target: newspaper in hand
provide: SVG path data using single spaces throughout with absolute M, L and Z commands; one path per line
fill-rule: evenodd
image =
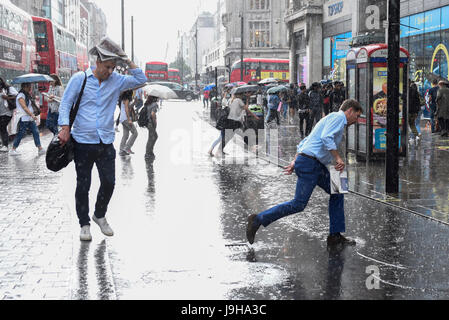
M 61 98 L 57 97 L 53 97 L 53 100 L 59 103 L 61 103 Z M 44 92 L 44 93 L 41 94 L 47 98 L 50 98 L 50 95 L 49 94 Z
M 331 194 L 345 194 L 349 193 L 348 178 L 348 174 L 346 170 L 342 172 L 336 170 L 334 166 L 329 167 L 330 176 L 331 190 Z

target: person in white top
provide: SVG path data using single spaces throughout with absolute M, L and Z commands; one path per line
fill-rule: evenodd
M 225 129 L 222 130 L 222 138 L 220 146 L 217 155 L 220 156 L 224 153 L 224 149 L 228 142 L 231 141 L 235 134 L 235 130 L 239 129 L 243 127 L 243 119 L 242 115 L 245 111 L 257 121 L 259 120 L 259 117 L 257 116 L 249 110 L 249 101 L 250 93 L 246 93 L 245 95 L 241 94 L 234 94 L 234 95 L 229 104 L 230 111 L 226 122 Z M 246 103 L 242 102 L 245 97 Z
M 61 80 L 60 80 L 59 76 L 55 74 L 49 75 L 55 80 L 50 83 L 50 87 L 48 91 L 47 102 L 48 100 L 48 111 L 46 123 L 47 128 L 55 135 L 57 135 L 59 130 L 58 129 L 59 108 L 62 97 L 63 97 L 64 91 Z
M 9 136 L 7 128 L 12 118 L 13 112 L 9 106 L 9 101 L 13 101 L 15 105 L 15 97 L 18 93 L 14 87 L 10 86 L 0 77 L 0 133 L 2 145 L 0 152 L 9 152 Z
M 120 122 L 123 127 L 123 135 L 120 146 L 120 156 L 126 156 L 134 153 L 131 148 L 132 148 L 138 136 L 137 130 L 133 122 L 133 117 L 135 120 L 134 103 L 130 103 L 133 101 L 133 91 L 129 90 L 122 93 L 120 97 L 121 112 L 120 113 Z M 131 132 L 132 136 L 130 138 L 129 136 Z
M 18 125 L 18 132 L 13 143 L 13 147 L 10 152 L 10 156 L 14 156 L 18 155 L 17 150 L 16 150 L 20 144 L 28 129 L 32 132 L 34 140 L 35 145 L 38 149 L 38 154 L 41 155 L 45 154 L 45 150 L 42 148 L 40 140 L 39 132 L 37 128 L 36 121 L 38 120 L 38 116 L 35 111 L 33 98 L 32 95 L 32 86 L 29 82 L 21 85 L 21 89 L 16 99 L 16 103 L 17 117 L 20 119 Z

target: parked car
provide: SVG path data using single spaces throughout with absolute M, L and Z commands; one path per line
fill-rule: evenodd
M 178 95 L 178 99 L 189 101 L 189 102 L 196 98 L 196 94 L 191 90 L 185 88 L 181 85 L 177 83 L 167 82 L 152 82 L 152 84 L 156 84 L 160 85 L 165 86 L 171 89 Z

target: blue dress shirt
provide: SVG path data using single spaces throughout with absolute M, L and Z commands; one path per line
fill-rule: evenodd
M 345 114 L 342 110 L 338 112 L 335 112 L 322 119 L 315 127 L 311 134 L 298 145 L 297 152 L 305 154 L 315 157 L 325 166 L 332 164 L 333 156 L 329 151 L 338 150 L 338 147 L 342 141 L 344 130 L 347 124 L 347 119 Z
M 78 143 L 85 144 L 111 144 L 115 141 L 114 116 L 120 93 L 124 91 L 137 87 L 145 83 L 147 79 L 144 73 L 141 69 L 137 69 L 129 70 L 132 76 L 126 76 L 113 72 L 111 76 L 105 81 L 100 84 L 98 79 L 93 75 L 93 68 L 89 68 L 86 72 L 87 76 L 86 86 L 81 100 L 80 107 L 71 132 L 73 137 Z M 79 72 L 70 79 L 61 102 L 59 112 L 60 113 L 58 122 L 59 126 L 65 126 L 69 125 L 70 113 L 72 106 L 77 100 L 85 78 L 84 72 Z

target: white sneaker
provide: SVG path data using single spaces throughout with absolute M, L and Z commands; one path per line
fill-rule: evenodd
M 9 151 L 8 147 L 4 146 L 3 145 L 0 149 L 0 152 L 9 152 Z
M 422 137 L 418 136 L 417 135 L 416 140 L 417 143 L 420 142 L 421 138 Z
M 114 233 L 107 221 L 106 218 L 102 218 L 100 219 L 98 218 L 94 215 L 92 218 L 92 219 L 100 228 L 103 234 L 110 237 L 114 235 Z
M 92 236 L 90 232 L 90 226 L 88 225 L 81 228 L 80 239 L 82 241 L 92 241 Z
M 46 150 L 44 149 L 39 149 L 38 151 L 38 155 L 41 156 L 46 154 Z
M 16 151 L 18 150 L 12 149 L 9 151 L 9 155 L 12 156 L 16 156 L 21 155 Z

